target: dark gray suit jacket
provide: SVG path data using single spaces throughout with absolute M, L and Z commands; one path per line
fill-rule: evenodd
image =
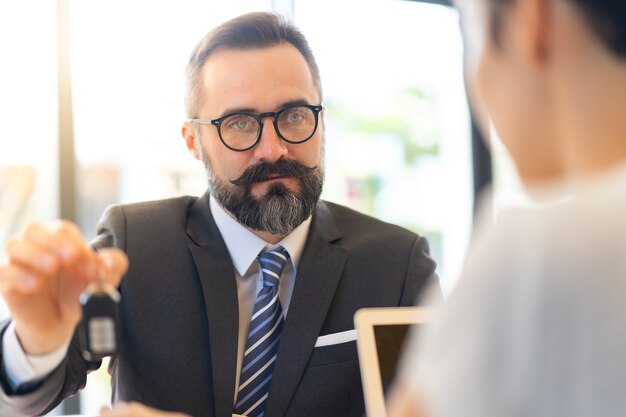
M 125 251 L 131 260 L 129 270 L 121 285 L 124 344 L 111 363 L 114 400 L 132 400 L 165 410 L 180 411 L 199 417 L 226 417 L 232 414 L 234 396 L 238 329 L 238 302 L 234 270 L 228 251 L 212 217 L 207 195 L 201 198 L 185 197 L 137 204 L 112 206 L 105 213 L 98 228 L 95 247 L 116 246 Z M 426 240 L 406 230 L 327 202 L 320 202 L 317 206 L 299 266 L 289 311 L 283 331 L 266 409 L 265 417 L 330 417 L 363 416 L 364 406 L 355 342 L 314 348 L 318 336 L 354 329 L 353 316 L 357 309 L 364 307 L 412 305 L 420 292 L 434 276 L 435 264 L 430 257 Z M 76 336 L 67 358 L 39 389 L 49 391 L 56 398 L 38 410 L 49 409 L 64 397 L 84 387 L 87 371 L 98 365 L 86 362 L 80 357 Z

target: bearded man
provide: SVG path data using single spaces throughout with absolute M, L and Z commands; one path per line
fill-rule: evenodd
M 187 118 L 181 132 L 190 154 L 205 164 L 210 188 L 201 198 L 189 197 L 110 207 L 101 219 L 96 240 L 89 247 L 71 223 L 33 224 L 6 246 L 7 263 L 0 268 L 0 284 L 13 318 L 3 327 L 3 365 L 0 409 L 12 415 L 35 415 L 51 409 L 62 399 L 84 387 L 87 372 L 101 364 L 83 359 L 78 349 L 79 294 L 98 275 L 120 288 L 123 344 L 110 361 L 114 401 L 143 403 L 118 406 L 113 415 L 163 415 L 152 408 L 202 417 L 213 416 L 363 416 L 364 406 L 352 318 L 358 308 L 412 305 L 435 271 L 425 238 L 334 204 L 320 201 L 324 172 L 324 111 L 319 71 L 305 37 L 292 25 L 274 14 L 253 13 L 230 20 L 205 35 L 193 52 L 187 68 Z

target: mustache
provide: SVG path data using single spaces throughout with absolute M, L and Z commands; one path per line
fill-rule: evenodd
M 318 166 L 308 167 L 297 161 L 284 159 L 280 159 L 274 163 L 264 162 L 259 163 L 247 168 L 238 179 L 229 181 L 234 185 L 248 185 L 268 179 L 271 176 L 275 175 L 287 177 L 302 178 L 311 174 Z

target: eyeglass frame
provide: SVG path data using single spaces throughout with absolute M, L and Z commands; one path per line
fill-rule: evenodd
M 294 104 L 288 105 L 275 112 L 266 112 L 258 114 L 247 112 L 233 112 L 215 119 L 207 119 L 193 118 L 188 122 L 208 125 L 212 125 L 216 127 L 220 141 L 229 149 L 235 152 L 245 152 L 255 147 L 260 141 L 264 125 L 262 120 L 268 117 L 272 118 L 275 131 L 280 138 L 284 141 L 291 144 L 301 144 L 311 139 L 317 131 L 319 123 L 319 114 L 324 107 L 322 103 L 318 105 L 302 104 Z M 221 129 L 222 123 L 225 119 L 236 115 L 242 115 L 251 117 L 257 121 L 259 127 L 256 138 L 251 145 L 243 149 L 234 148 L 226 143 L 222 136 Z M 283 112 L 296 107 L 305 107 L 312 111 L 315 118 L 315 126 L 311 134 L 303 140 L 295 141 L 290 140 L 283 136 L 278 126 L 278 118 Z

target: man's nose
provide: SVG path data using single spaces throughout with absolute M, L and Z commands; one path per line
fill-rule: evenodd
M 254 147 L 255 157 L 260 160 L 264 160 L 273 162 L 284 156 L 288 153 L 287 143 L 281 139 L 277 132 L 271 117 L 263 118 L 262 125 L 262 133 L 258 144 Z

